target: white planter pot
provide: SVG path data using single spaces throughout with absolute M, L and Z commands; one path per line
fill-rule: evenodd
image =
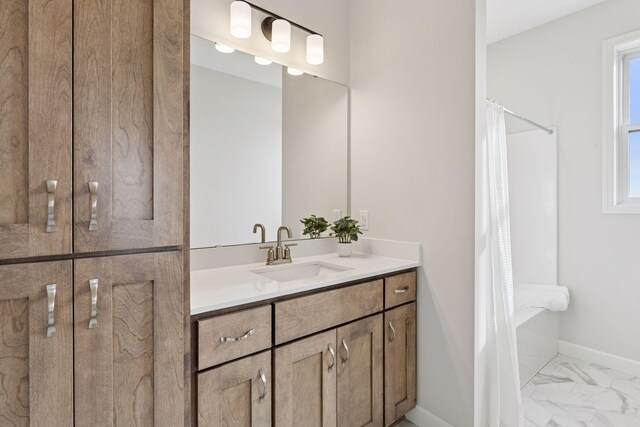
M 350 257 L 353 251 L 353 247 L 352 243 L 337 243 L 337 251 L 339 256 L 342 257 Z

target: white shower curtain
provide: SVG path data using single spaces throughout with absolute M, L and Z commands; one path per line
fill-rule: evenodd
M 485 243 L 485 271 L 487 276 L 486 297 L 487 330 L 486 335 L 487 388 L 490 394 L 486 398 L 489 427 L 515 427 L 523 425 L 523 416 L 518 367 L 516 336 L 514 324 L 514 306 L 509 209 L 507 154 L 504 108 L 487 100 L 487 135 L 485 151 L 486 155 L 484 177 L 485 212 L 484 212 L 486 236 Z

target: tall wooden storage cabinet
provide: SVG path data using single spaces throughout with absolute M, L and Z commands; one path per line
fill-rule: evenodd
M 72 143 L 72 0 L 49 1 L 45 0 L 1 0 L 0 5 L 0 234 L 0 260 L 72 253 L 71 227 Z
M 64 426 L 74 425 L 173 426 L 185 424 L 186 368 L 185 344 L 188 287 L 184 279 L 185 217 L 185 101 L 185 3 L 171 0 L 0 0 L 0 274 L 0 414 L 1 424 Z
M 85 252 L 173 246 L 182 245 L 183 221 L 182 198 L 183 174 L 183 107 L 182 2 L 174 0 L 75 0 L 74 10 L 74 247 L 77 252 Z

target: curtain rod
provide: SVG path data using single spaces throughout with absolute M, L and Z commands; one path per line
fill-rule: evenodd
M 549 134 L 553 134 L 554 132 L 553 130 L 538 123 L 526 117 L 520 115 L 510 110 L 505 107 L 503 107 L 504 111 L 512 116 L 528 123 L 548 133 Z M 496 102 L 487 98 L 486 100 L 492 102 Z

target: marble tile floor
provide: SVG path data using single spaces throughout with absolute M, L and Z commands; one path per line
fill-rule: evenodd
M 407 420 L 404 420 L 400 422 L 396 427 L 419 427 L 417 426 L 411 422 Z
M 627 374 L 604 367 L 561 355 L 558 355 L 522 388 L 525 422 L 524 427 L 640 427 L 640 377 Z

